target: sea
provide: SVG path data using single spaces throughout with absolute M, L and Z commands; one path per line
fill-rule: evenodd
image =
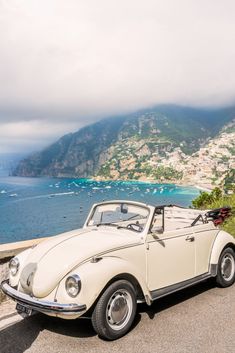
M 0 179 L 0 244 L 50 236 L 74 229 L 82 227 L 85 221 L 90 209 L 94 203 L 109 200 L 132 200 L 147 203 L 152 205 L 173 204 L 177 204 L 183 206 L 190 206 L 193 199 L 199 195 L 199 189 L 192 187 L 185 187 L 172 184 L 163 184 L 133 181 L 97 181 L 90 179 L 74 179 L 40 178 L 8 177 L 3 176 Z

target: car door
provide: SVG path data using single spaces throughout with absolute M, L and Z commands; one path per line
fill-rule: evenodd
M 214 226 L 213 222 L 208 222 L 210 223 L 195 225 L 193 228 L 192 226 L 193 230 L 195 239 L 195 243 L 196 249 L 195 247 L 196 263 L 196 276 L 198 276 L 202 274 L 208 273 L 210 269 L 209 267 L 210 261 L 210 257 L 214 241 L 218 233 L 219 229 Z
M 147 235 L 146 242 L 147 277 L 147 281 L 150 291 L 152 291 L 185 281 L 195 276 L 195 240 L 192 227 L 188 227 L 188 228 L 166 231 L 160 234 L 160 232 L 151 232 Z

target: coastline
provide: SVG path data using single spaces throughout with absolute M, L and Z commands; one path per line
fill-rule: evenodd
M 51 178 L 61 180 L 70 178 L 75 180 L 84 179 L 92 181 L 101 182 L 132 182 L 152 184 L 163 184 L 174 185 L 184 187 L 193 187 L 199 190 L 207 192 L 211 192 L 212 191 L 214 187 L 210 184 L 196 184 L 188 183 L 185 181 L 182 182 L 178 180 L 158 180 L 149 178 L 145 178 L 143 177 L 139 179 L 116 179 L 106 178 L 98 176 L 95 176 L 83 178 L 74 176 L 69 177 L 53 176 L 46 176 L 32 177 L 18 176 L 16 177 L 23 178 L 37 178 L 44 179 Z M 10 176 L 5 176 L 5 174 L 3 177 L 12 177 Z
M 111 179 L 99 177 L 92 177 L 87 179 L 93 180 L 99 182 L 105 181 L 108 182 L 116 181 L 127 182 L 139 182 L 153 184 L 163 184 L 174 185 L 184 187 L 194 187 L 199 190 L 207 192 L 211 192 L 213 190 L 213 186 L 210 184 L 195 184 L 183 182 L 181 182 L 178 180 L 173 181 L 165 180 L 159 180 L 147 178 L 133 179 Z
M 193 186 L 202 191 L 208 192 L 210 192 L 214 189 L 213 188 L 211 185 L 209 188 L 209 185 L 202 186 L 200 185 L 195 185 Z

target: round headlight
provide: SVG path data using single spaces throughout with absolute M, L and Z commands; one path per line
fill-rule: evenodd
M 67 293 L 72 297 L 76 297 L 79 293 L 81 289 L 81 280 L 79 276 L 75 274 L 76 275 L 69 276 L 66 280 L 65 286 L 66 288 Z
M 9 265 L 10 274 L 14 276 L 16 275 L 19 269 L 19 265 L 20 265 L 19 261 L 17 257 L 14 257 L 14 258 L 10 260 Z

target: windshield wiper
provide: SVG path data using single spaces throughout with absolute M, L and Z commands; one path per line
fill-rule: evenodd
M 118 227 L 118 225 L 117 224 L 108 222 L 109 223 L 100 223 L 96 225 L 97 227 L 102 226 L 111 226 Z
M 139 219 L 144 219 L 145 217 L 138 214 L 136 214 L 132 216 L 127 219 L 126 219 L 122 221 L 127 221 L 137 218 L 135 217 L 139 217 Z
M 117 229 L 128 229 L 127 226 L 125 226 L 117 225 Z

